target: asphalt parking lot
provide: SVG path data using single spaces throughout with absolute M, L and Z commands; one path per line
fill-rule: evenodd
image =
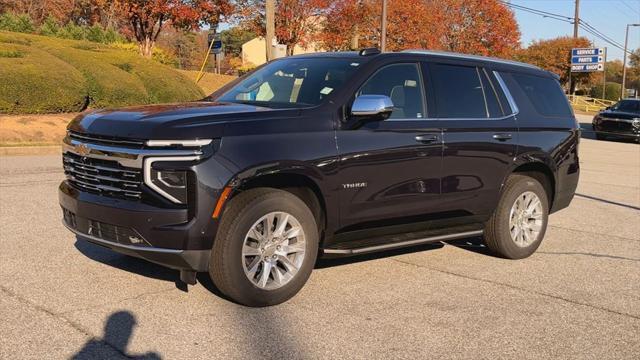
M 61 225 L 56 186 L 63 179 L 60 156 L 0 156 L 0 358 L 114 358 L 129 357 L 164 358 L 260 358 L 552 358 L 637 359 L 640 352 L 640 144 L 585 139 L 581 142 L 581 182 L 571 207 L 552 216 L 546 238 L 537 253 L 525 260 L 513 261 L 492 257 L 473 239 L 337 261 L 320 261 L 302 293 L 283 305 L 260 309 L 244 308 L 219 297 L 205 274 L 198 275 L 199 283 L 184 292 L 175 285 L 179 273 L 79 241 Z

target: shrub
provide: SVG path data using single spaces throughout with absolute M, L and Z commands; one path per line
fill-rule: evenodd
M 73 23 L 69 22 L 58 31 L 56 36 L 61 38 L 78 40 L 82 40 L 86 38 L 87 28 L 73 24 Z
M 24 57 L 24 52 L 23 52 L 19 50 L 4 50 L 0 49 L 0 57 L 9 58 L 19 58 Z
M 60 26 L 56 19 L 51 16 L 48 16 L 40 27 L 39 32 L 41 35 L 48 36 L 57 36 L 58 32 L 59 32 L 61 27 Z
M 27 14 L 23 14 L 17 15 L 9 13 L 0 14 L 0 30 L 25 33 L 31 33 L 35 31 L 35 27 L 31 19 Z
M 610 100 L 616 101 L 620 98 L 621 92 L 621 84 L 612 82 L 607 82 L 606 85 L 605 95 L 605 99 Z M 602 85 L 598 85 L 591 88 L 591 94 L 590 92 L 591 97 L 601 99 L 602 97 L 602 93 L 603 89 Z
M 204 94 L 196 84 L 172 68 L 144 58 L 131 51 L 124 51 L 95 43 L 61 39 L 39 36 L 0 32 L 0 51 L 7 53 L 22 52 L 23 58 L 0 57 L 0 107 L 0 112 L 9 113 L 37 113 L 78 111 L 87 106 L 100 108 L 164 102 L 192 101 L 202 98 Z
M 0 43 L 0 49 L 5 52 L 20 52 L 24 56 L 16 58 L 0 57 L 0 113 L 47 113 L 79 111 L 83 109 L 86 99 L 86 82 L 81 73 L 70 65 L 46 52 L 36 48 L 22 45 L 6 45 Z

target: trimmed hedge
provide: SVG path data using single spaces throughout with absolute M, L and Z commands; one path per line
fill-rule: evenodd
M 78 41 L 0 31 L 0 109 L 0 113 L 33 113 L 74 112 L 82 110 L 86 106 L 102 108 L 163 102 L 176 102 L 196 100 L 204 96 L 202 90 L 192 81 L 174 69 L 128 51 L 119 50 L 109 46 L 86 41 Z

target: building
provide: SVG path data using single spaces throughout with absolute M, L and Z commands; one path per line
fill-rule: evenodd
M 246 66 L 251 64 L 258 66 L 266 62 L 266 45 L 264 37 L 256 37 L 242 45 L 242 64 Z M 317 44 L 311 44 L 306 48 L 296 45 L 293 52 L 293 55 L 325 51 Z

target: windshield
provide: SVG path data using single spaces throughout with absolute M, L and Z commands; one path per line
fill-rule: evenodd
M 612 110 L 624 112 L 639 113 L 640 113 L 640 101 L 638 100 L 623 100 L 615 104 L 612 108 Z
M 253 73 L 221 96 L 216 100 L 220 101 L 249 104 L 275 108 L 298 107 L 306 107 L 318 105 L 327 97 L 345 84 L 361 63 L 352 59 L 326 58 L 301 58 L 297 59 L 293 58 L 278 60 L 266 65 Z

